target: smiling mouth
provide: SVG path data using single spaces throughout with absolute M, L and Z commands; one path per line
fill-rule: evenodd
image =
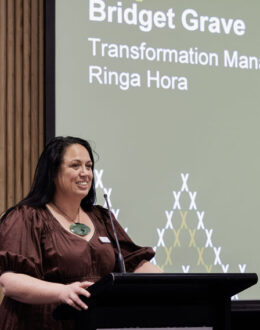
M 88 182 L 84 181 L 80 182 L 77 182 L 77 186 L 78 185 L 82 187 L 86 187 L 88 184 Z

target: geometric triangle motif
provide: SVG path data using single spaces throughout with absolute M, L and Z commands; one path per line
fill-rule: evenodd
M 223 264 L 221 257 L 221 246 L 216 246 L 213 242 L 213 229 L 205 226 L 205 211 L 198 209 L 196 201 L 197 195 L 197 191 L 191 191 L 188 186 L 189 173 L 181 173 L 182 184 L 179 190 L 172 190 L 173 200 L 171 209 L 165 211 L 165 226 L 161 228 L 156 229 L 157 244 L 153 248 L 156 253 L 155 257 L 150 261 L 161 268 L 164 272 L 177 273 L 187 273 L 191 272 L 195 273 L 216 273 L 220 272 L 227 273 L 229 269 L 229 264 Z M 95 184 L 97 195 L 97 200 L 104 201 L 103 194 L 107 194 L 108 201 L 112 211 L 118 221 L 120 209 L 116 209 L 112 207 L 112 188 L 105 188 L 103 176 L 104 170 L 95 169 L 94 173 L 95 177 Z M 238 264 L 238 271 L 243 274 L 246 270 L 246 264 Z M 184 256 L 188 256 L 189 262 L 185 263 Z M 239 295 L 236 295 L 231 298 L 236 301 Z M 127 233 L 129 228 L 124 228 Z M 105 201 L 103 207 L 107 207 Z
M 157 265 L 165 272 L 180 272 L 187 273 L 191 272 L 202 273 L 216 273 L 220 272 L 227 273 L 229 269 L 229 264 L 223 264 L 221 257 L 221 246 L 216 246 L 213 241 L 213 234 L 214 230 L 205 226 L 205 212 L 197 207 L 196 199 L 197 195 L 197 191 L 191 191 L 188 186 L 189 173 L 181 173 L 182 185 L 178 191 L 173 190 L 173 203 L 171 209 L 165 211 L 165 226 L 161 228 L 157 228 L 157 234 L 158 240 L 154 249 L 157 255 L 153 258 L 152 262 Z M 238 264 L 238 271 L 244 273 L 246 269 L 246 264 Z M 184 256 L 188 256 L 189 263 L 185 263 Z M 237 295 L 232 299 L 238 299 Z

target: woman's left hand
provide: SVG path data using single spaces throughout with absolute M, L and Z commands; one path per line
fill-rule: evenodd
M 93 284 L 93 282 L 85 281 L 83 282 L 74 282 L 70 284 L 65 285 L 61 288 L 59 296 L 59 300 L 61 303 L 65 303 L 78 310 L 82 310 L 83 309 L 85 310 L 89 307 L 80 299 L 79 295 L 84 296 L 89 299 L 90 295 L 90 294 L 86 289 Z

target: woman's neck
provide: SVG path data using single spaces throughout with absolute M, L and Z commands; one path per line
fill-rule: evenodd
M 76 215 L 78 214 L 80 207 L 81 200 L 77 199 L 68 198 L 56 196 L 53 197 L 52 204 L 57 208 L 61 210 L 72 218 Z

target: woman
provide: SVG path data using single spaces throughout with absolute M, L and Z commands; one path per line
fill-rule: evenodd
M 99 206 L 95 206 L 94 160 L 91 148 L 88 142 L 79 138 L 69 137 L 56 137 L 47 145 L 40 158 L 37 166 L 31 191 L 25 199 L 7 211 L 1 219 L 0 228 L 0 282 L 5 296 L 0 308 L 0 329 L 74 329 L 73 321 L 60 322 L 52 319 L 52 313 L 54 308 L 61 303 L 66 303 L 78 310 L 88 309 L 87 305 L 79 298 L 80 294 L 88 298 L 90 294 L 86 289 L 106 274 L 117 270 L 116 262 L 117 254 L 113 233 L 107 210 Z M 115 220 L 116 228 L 128 272 L 159 272 L 157 268 L 149 262 L 155 252 L 150 248 L 143 248 L 135 245 Z

